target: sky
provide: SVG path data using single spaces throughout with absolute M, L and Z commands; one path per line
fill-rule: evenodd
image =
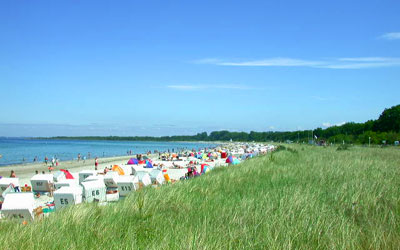
M 400 1 L 170 1 L 21 1 L 0 1 L 0 136 L 65 136 L 97 135 L 142 136 L 187 135 L 218 130 L 243 131 L 287 131 L 323 128 L 348 122 L 364 122 L 371 119 L 377 119 L 383 110 L 400 103 Z

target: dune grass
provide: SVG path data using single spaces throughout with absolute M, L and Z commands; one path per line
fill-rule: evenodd
M 271 155 L 254 158 L 239 165 L 216 169 L 205 176 L 156 189 L 146 188 L 134 193 L 123 201 L 103 206 L 92 204 L 83 204 L 56 212 L 46 219 L 33 222 L 25 226 L 10 222 L 0 222 L 0 241 L 3 249 L 84 249 L 286 249 L 399 249 L 400 242 L 400 150 L 395 148 L 360 148 L 354 147 L 347 150 L 337 151 L 335 147 L 330 148 L 290 145 L 291 150 L 282 150 Z

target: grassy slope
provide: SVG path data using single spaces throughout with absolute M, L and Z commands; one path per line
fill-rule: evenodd
M 106 206 L 98 206 L 94 204 L 84 204 L 58 212 L 48 219 L 32 223 L 26 226 L 13 223 L 0 223 L 0 240 L 3 249 L 8 248 L 22 249 L 26 248 L 51 249 L 67 248 L 74 249 L 89 248 L 124 249 L 137 248 L 148 249 L 161 248 L 188 249 L 245 248 L 249 249 L 266 248 L 272 249 L 303 248 L 321 249 L 332 248 L 397 248 L 400 244 L 400 149 L 354 148 L 347 151 L 337 151 L 333 148 L 298 146 L 289 146 L 297 149 L 298 153 L 283 151 L 275 153 L 272 158 L 268 156 L 252 159 L 238 166 L 218 169 L 203 177 L 155 189 L 150 188 L 134 193 L 124 201 Z

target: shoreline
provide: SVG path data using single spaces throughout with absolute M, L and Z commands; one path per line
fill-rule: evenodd
M 149 151 L 156 151 L 165 152 L 171 149 L 180 150 L 186 149 L 210 147 L 213 148 L 221 145 L 221 142 L 193 141 L 142 141 L 96 140 L 68 139 L 63 139 L 53 138 L 49 139 L 27 138 L 12 137 L 5 141 L 5 149 L 0 151 L 0 172 L 2 168 L 12 167 L 29 166 L 32 164 L 37 164 L 44 163 L 45 156 L 49 156 L 50 161 L 53 155 L 60 161 L 66 162 L 70 161 L 77 160 L 76 155 L 80 152 L 89 152 L 89 154 L 83 153 L 81 159 L 84 157 L 89 157 L 90 151 L 92 160 L 97 156 L 99 159 L 104 158 L 110 158 L 124 156 L 129 156 L 125 153 L 128 150 L 133 153 L 130 155 L 145 154 Z M 33 147 L 31 144 L 26 144 L 34 150 L 24 152 L 25 148 L 21 148 L 19 141 L 21 139 L 23 142 L 31 140 L 36 141 Z M 68 149 L 63 150 L 63 143 L 60 144 L 56 141 L 64 141 L 68 144 L 81 146 L 83 145 L 84 149 L 78 149 L 74 151 L 67 145 Z M 15 143 L 13 140 L 16 140 L 16 147 L 24 153 L 17 154 L 7 149 L 9 148 L 13 148 Z M 49 150 L 48 143 L 51 147 L 52 143 L 55 143 L 57 150 Z M 43 151 L 38 151 L 36 144 L 43 147 Z M 60 152 L 66 152 L 61 157 L 56 157 Z M 96 143 L 100 143 L 100 147 L 98 147 Z M 32 160 L 36 157 L 37 161 Z M 7 143 L 10 144 L 7 148 Z
M 30 185 L 30 178 L 34 175 L 36 170 L 40 173 L 44 172 L 49 174 L 49 166 L 51 166 L 51 163 L 46 164 L 43 162 L 32 163 L 34 162 L 30 163 L 0 166 L 0 176 L 9 177 L 12 170 L 15 172 L 20 181 L 20 185 L 22 186 L 26 184 Z M 95 158 L 90 158 L 92 159 L 80 160 L 60 161 L 58 166 L 53 168 L 55 169 L 50 172 L 53 173 L 62 169 L 66 169 L 72 172 L 78 172 L 83 170 L 92 169 L 94 170 Z M 119 156 L 99 158 L 98 159 L 99 164 L 98 169 L 103 170 L 105 166 L 114 165 L 124 165 L 130 158 L 134 158 L 136 155 L 127 155 L 125 156 Z

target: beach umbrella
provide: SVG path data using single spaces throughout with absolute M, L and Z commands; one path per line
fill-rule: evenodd
M 127 165 L 132 165 L 136 164 L 136 166 L 139 162 L 138 159 L 135 158 L 131 158 L 127 163 Z
M 60 171 L 64 172 L 66 179 L 74 179 L 74 178 L 70 172 L 68 170 L 60 169 Z
M 145 160 L 149 159 L 149 157 L 145 155 L 146 156 L 141 157 Z

